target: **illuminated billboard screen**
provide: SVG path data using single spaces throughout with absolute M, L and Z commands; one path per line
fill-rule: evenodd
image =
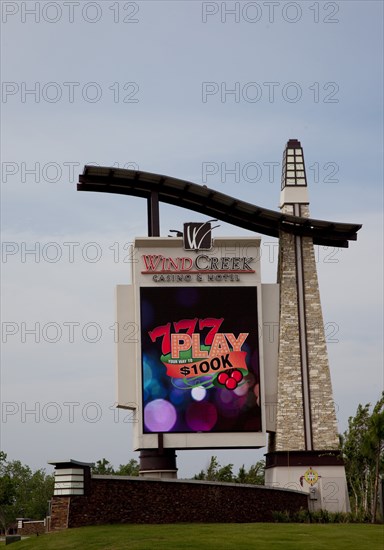
M 259 342 L 257 316 L 257 287 L 141 287 L 140 293 L 142 372 L 143 433 L 188 433 L 261 432 L 259 357 Z

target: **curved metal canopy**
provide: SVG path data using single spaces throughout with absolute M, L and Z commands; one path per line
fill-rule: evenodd
M 158 200 L 173 205 L 195 211 L 245 229 L 275 237 L 279 237 L 280 231 L 312 237 L 314 244 L 338 247 L 348 247 L 348 240 L 357 240 L 357 232 L 362 226 L 358 224 L 349 224 L 292 216 L 270 210 L 248 203 L 201 185 L 171 177 L 139 171 L 106 167 L 85 166 L 83 173 L 80 177 L 76 190 L 123 194 L 149 199 L 156 193 Z

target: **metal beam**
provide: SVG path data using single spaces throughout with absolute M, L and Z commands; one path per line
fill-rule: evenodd
M 112 193 L 130 195 L 148 199 L 148 228 L 154 237 L 160 231 L 158 207 L 161 202 L 185 208 L 251 231 L 261 233 L 278 238 L 281 230 L 292 234 L 311 237 L 315 244 L 326 246 L 347 247 L 349 240 L 357 240 L 357 232 L 362 226 L 358 224 L 349 224 L 301 217 L 284 214 L 257 206 L 224 194 L 212 189 L 183 180 L 146 172 L 122 169 L 112 169 L 105 167 L 85 166 L 83 174 L 79 176 L 79 183 L 77 187 L 78 191 L 86 191 Z

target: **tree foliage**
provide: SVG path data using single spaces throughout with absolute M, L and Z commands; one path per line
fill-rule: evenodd
M 96 462 L 95 466 L 92 467 L 92 474 L 103 475 L 111 475 L 115 474 L 113 466 L 111 464 L 106 458 L 102 458 Z
M 123 465 L 120 464 L 119 468 L 115 470 L 113 466 L 106 458 L 101 458 L 103 459 L 97 461 L 95 466 L 92 469 L 92 474 L 103 475 L 110 475 L 133 476 L 139 476 L 139 464 L 136 459 L 131 459 L 127 464 Z
M 131 459 L 128 463 L 124 465 L 120 465 L 117 471 L 116 472 L 117 475 L 128 476 L 138 476 L 139 474 L 139 464 L 135 459 Z
M 27 466 L 23 465 L 20 461 L 7 461 L 7 456 L 4 452 L 0 451 L 0 521 L 2 529 L 6 531 L 11 523 L 15 522 L 17 517 L 26 517 L 38 520 L 44 519 L 47 514 L 48 500 L 52 497 L 53 491 L 54 479 L 54 475 L 48 475 L 41 469 L 34 472 Z
M 225 482 L 264 485 L 264 474 L 265 462 L 262 460 L 253 465 L 247 471 L 244 465 L 240 467 L 236 476 L 233 472 L 233 464 L 229 464 L 224 466 L 220 465 L 216 456 L 212 456 L 209 464 L 206 470 L 202 470 L 197 474 L 195 475 L 193 479 L 200 480 Z
M 237 475 L 233 471 L 233 464 L 220 465 L 216 456 L 212 456 L 209 464 L 206 470 L 202 470 L 192 478 L 200 481 L 201 480 L 227 482 L 234 483 L 255 484 L 264 485 L 264 475 L 265 461 L 259 461 L 247 470 L 244 466 L 240 467 Z M 92 470 L 92 474 L 99 475 L 110 475 L 135 476 L 139 476 L 139 464 L 137 460 L 132 459 L 125 465 L 120 464 L 117 469 L 105 458 L 98 460 Z
M 370 518 L 372 522 L 376 521 L 380 474 L 384 474 L 384 393 L 371 411 L 371 404 L 359 405 L 355 416 L 348 419 L 348 428 L 341 437 L 341 442 L 346 471 L 349 492 L 353 511 L 358 516 L 365 518 Z

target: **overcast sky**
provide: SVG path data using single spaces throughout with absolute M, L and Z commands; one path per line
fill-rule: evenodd
M 301 140 L 307 168 L 311 214 L 313 218 L 364 224 L 349 250 L 317 248 L 318 270 L 339 428 L 343 432 L 359 403 L 376 402 L 383 385 L 382 354 L 382 266 L 383 4 L 379 1 L 299 2 L 203 2 L 195 1 L 2 2 L 2 182 L 2 329 L 1 382 L 2 402 L 1 447 L 11 459 L 18 459 L 34 468 L 47 467 L 48 460 L 72 458 L 90 462 L 106 457 L 116 466 L 139 456 L 132 449 L 132 425 L 128 415 L 115 410 L 114 285 L 130 282 L 129 242 L 146 234 L 146 204 L 141 198 L 76 192 L 76 184 L 85 164 L 128 167 L 186 179 L 267 208 L 278 210 L 282 153 L 289 137 Z M 263 451 L 183 451 L 178 453 L 179 477 L 188 477 L 206 467 L 212 453 L 224 464 L 249 466 L 262 456 Z M 160 211 L 162 235 L 202 216 L 163 204 Z M 262 281 L 276 282 L 277 255 L 274 238 L 262 236 Z M 251 234 L 222 223 L 217 236 Z

